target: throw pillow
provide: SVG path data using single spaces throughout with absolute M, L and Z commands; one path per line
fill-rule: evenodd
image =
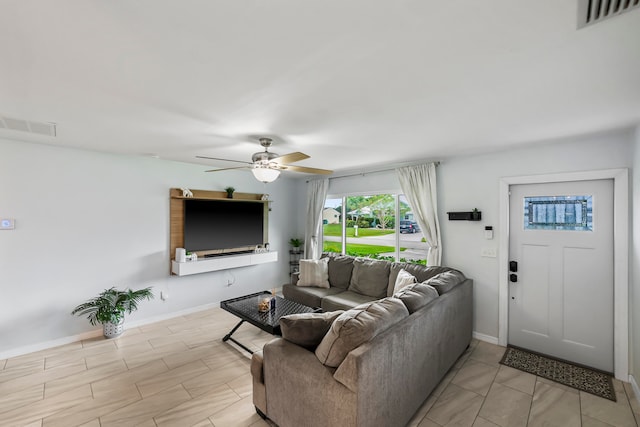
M 324 366 L 337 368 L 351 351 L 368 341 L 409 315 L 407 308 L 398 298 L 385 298 L 384 299 L 360 305 L 341 314 L 335 321 L 316 349 L 315 354 Z
M 441 273 L 431 278 L 424 282 L 434 287 L 438 292 L 441 295 L 449 291 L 454 287 L 465 280 L 466 278 L 462 273 L 456 270 L 449 270 Z
M 403 288 L 409 285 L 416 283 L 416 278 L 405 270 L 401 269 L 399 272 L 395 282 L 393 293 L 394 295 Z
M 337 311 L 322 313 L 303 313 L 284 316 L 280 320 L 281 333 L 284 339 L 300 346 L 304 347 L 313 351 L 323 339 L 335 319 L 345 311 L 339 310 Z
M 329 281 L 331 286 L 343 289 L 348 289 L 352 275 L 354 264 L 353 265 L 354 258 L 349 256 L 336 255 L 329 257 Z
M 391 264 L 389 279 L 388 292 L 387 296 L 392 296 L 396 278 L 400 270 L 403 269 L 416 277 L 416 282 L 421 283 L 443 272 L 454 270 L 449 267 L 435 266 L 431 266 L 427 267 L 422 265 L 409 263 L 395 262 Z
M 413 313 L 425 306 L 430 302 L 439 297 L 437 290 L 434 287 L 424 283 L 417 283 L 404 287 L 398 292 L 394 294 L 394 298 L 398 298 L 404 303 L 408 310 L 409 314 Z
M 329 288 L 330 286 L 328 279 L 328 266 L 329 258 L 323 258 L 318 260 L 310 259 L 304 259 L 300 260 L 300 272 L 299 279 L 296 285 L 303 287 L 312 287 Z
M 354 265 L 350 284 L 348 290 L 360 294 L 376 298 L 382 298 L 386 296 L 389 277 L 390 265 L 389 261 L 367 259 L 363 258 L 356 258 L 353 263 Z

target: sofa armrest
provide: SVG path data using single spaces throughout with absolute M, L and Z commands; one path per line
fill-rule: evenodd
M 264 382 L 264 371 L 263 352 L 259 351 L 252 354 L 250 371 L 252 375 L 253 389 L 253 402 L 255 407 L 264 414 L 267 414 L 266 395 L 266 390 Z
M 281 427 L 308 425 L 310 414 L 314 414 L 314 419 L 328 421 L 328 425 L 356 425 L 355 412 L 351 414 L 345 413 L 344 408 L 354 408 L 357 396 L 333 378 L 335 370 L 322 365 L 314 353 L 304 348 L 280 338 L 271 341 L 265 345 L 263 351 L 264 363 L 263 367 L 267 398 L 267 416 Z M 350 422 L 344 423 L 345 419 Z
M 263 363 L 263 351 L 259 351 L 252 354 L 250 371 L 253 377 L 260 382 L 264 384 Z

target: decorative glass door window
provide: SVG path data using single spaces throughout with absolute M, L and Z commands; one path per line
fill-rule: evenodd
M 524 197 L 524 228 L 530 230 L 559 230 L 582 231 L 593 231 L 593 200 L 592 196 L 544 196 L 542 197 Z

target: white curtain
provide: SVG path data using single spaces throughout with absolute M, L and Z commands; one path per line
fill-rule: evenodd
M 304 249 L 304 258 L 309 259 L 319 259 L 322 251 L 321 244 L 319 237 L 321 233 L 322 221 L 322 214 L 329 184 L 329 179 L 323 179 L 308 182 L 308 191 L 306 217 Z
M 427 243 L 430 246 L 427 257 L 427 266 L 436 266 L 441 264 L 442 251 L 441 246 L 441 235 L 437 212 L 436 175 L 436 163 L 419 165 L 400 168 L 396 170 L 403 192 L 411 206 L 414 217 L 421 229 Z

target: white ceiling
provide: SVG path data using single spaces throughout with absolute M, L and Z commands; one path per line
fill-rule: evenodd
M 626 127 L 640 123 L 640 8 L 577 31 L 576 0 L 489 0 L 392 0 L 307 1 L 279 0 L 110 0 L 2 0 L 0 11 L 0 116 L 57 123 L 57 138 L 0 129 L 0 137 L 110 152 L 145 155 L 156 154 L 162 158 L 222 167 L 235 165 L 194 159 L 200 155 L 248 161 L 252 152 L 259 151 L 257 136 L 276 136 L 273 151 L 282 154 L 299 150 L 312 156 L 297 165 L 343 170 L 387 163 L 399 163 L 493 150 L 502 147 Z

